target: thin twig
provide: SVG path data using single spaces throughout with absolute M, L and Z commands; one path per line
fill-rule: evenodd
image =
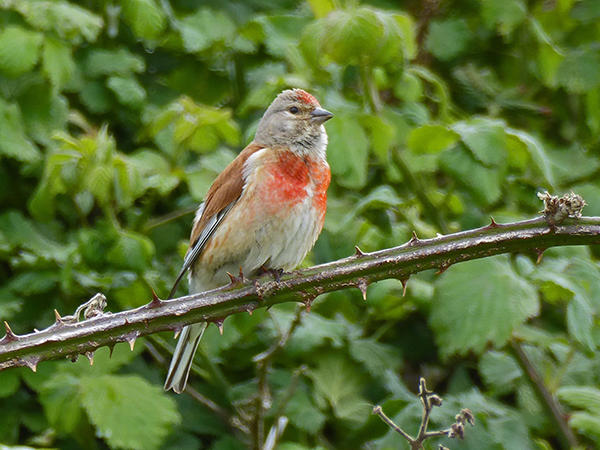
M 390 419 L 383 411 L 380 405 L 376 405 L 373 409 L 373 413 L 379 416 L 387 425 L 406 439 L 410 443 L 414 441 L 414 438 L 407 433 L 403 430 Z
M 253 422 L 253 449 L 259 450 L 263 447 L 264 437 L 264 413 L 270 408 L 271 402 L 271 395 L 267 379 L 268 373 L 272 362 L 277 353 L 283 349 L 291 336 L 301 321 L 304 307 L 298 304 L 295 315 L 287 331 L 280 336 L 279 340 L 272 345 L 268 350 L 257 355 L 253 358 L 258 374 L 258 390 L 255 402 L 255 414 Z
M 574 448 L 578 446 L 577 438 L 569 426 L 559 403 L 547 388 L 542 378 L 528 357 L 520 342 L 513 339 L 510 342 L 510 347 L 521 367 L 526 374 L 530 384 L 536 393 L 538 397 L 549 413 L 557 428 L 558 433 L 563 449 Z

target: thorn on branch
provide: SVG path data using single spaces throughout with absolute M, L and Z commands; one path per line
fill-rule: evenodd
M 402 296 L 405 297 L 407 288 L 407 284 L 409 280 L 409 277 L 405 278 L 400 280 L 403 288 Z
M 541 212 L 549 225 L 552 227 L 555 225 L 559 224 L 568 217 L 581 218 L 582 214 L 582 210 L 586 205 L 585 200 L 579 195 L 572 192 L 564 195 L 561 197 L 550 195 L 546 190 L 544 193 L 538 192 L 537 194 L 538 198 L 544 202 L 544 208 Z
M 498 224 L 492 216 L 490 216 L 490 224 L 485 228 L 490 229 L 497 228 L 501 226 L 502 225 Z
M 147 305 L 148 308 L 155 308 L 161 305 L 162 303 L 162 301 L 158 296 L 153 288 L 151 288 L 152 292 L 152 299 Z
M 125 341 L 129 344 L 131 352 L 132 351 L 134 350 L 135 342 L 139 335 L 139 331 L 135 331 L 125 335 Z
M 411 238 L 408 242 L 407 245 L 410 246 L 414 246 L 419 244 L 420 242 L 420 240 L 417 235 L 415 231 L 413 229 Z
M 211 320 L 217 327 L 221 336 L 223 335 L 224 331 L 224 322 L 225 318 L 219 318 Z
M 451 265 L 451 264 L 447 262 L 443 262 L 439 267 L 437 273 L 436 271 L 436 275 L 440 275 L 446 271 Z
M 4 325 L 5 327 L 6 333 L 2 340 L 0 340 L 0 344 L 5 344 L 18 340 L 18 336 L 13 332 L 9 325 L 7 321 L 4 321 Z
M 316 295 L 306 292 L 302 291 L 304 292 L 300 292 L 300 293 L 302 300 L 301 300 L 304 305 L 307 312 L 309 313 L 311 310 L 312 304 L 314 300 L 316 297 Z
M 94 363 L 94 352 L 90 351 L 86 352 L 85 351 L 85 355 L 88 359 L 91 367 Z
M 37 366 L 41 359 L 40 357 L 32 357 L 26 358 L 28 357 L 21 359 L 23 365 L 27 366 L 30 370 L 35 373 L 37 370 Z
M 365 253 L 357 246 L 355 246 L 355 256 L 358 258 L 365 256 Z
M 173 339 L 177 339 L 179 336 L 182 330 L 182 327 L 178 327 L 174 329 L 174 334 Z
M 115 346 L 114 342 L 113 344 L 108 344 L 109 350 L 109 358 L 112 358 L 113 351 Z
M 537 255 L 536 262 L 537 266 L 538 265 L 542 262 L 543 256 L 545 249 L 537 248 L 536 247 L 535 251 Z
M 62 318 L 57 310 L 58 309 L 54 309 L 55 319 L 55 325 L 57 326 L 64 325 L 64 323 Z
M 366 278 L 359 278 L 357 282 L 356 286 L 360 291 L 365 302 L 367 299 L 367 291 L 368 283 Z

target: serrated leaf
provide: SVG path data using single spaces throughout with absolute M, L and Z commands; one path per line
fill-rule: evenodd
M 581 412 L 576 412 L 571 415 L 569 421 L 569 425 L 577 430 L 581 433 L 586 435 L 592 438 L 597 441 L 598 437 L 600 437 L 600 413 L 592 414 Z
M 365 132 L 356 118 L 352 116 L 344 115 L 340 115 L 335 121 L 331 121 L 327 126 L 327 130 L 329 138 L 328 153 L 328 157 L 333 174 L 338 184 L 348 188 L 357 189 L 363 188 L 367 180 L 368 144 L 368 140 Z
M 139 82 L 133 77 L 124 77 L 112 76 L 107 80 L 107 85 L 116 95 L 119 103 L 136 109 L 141 107 L 146 98 L 146 92 Z
M 36 64 L 38 60 L 43 37 L 40 33 L 30 31 L 18 26 L 11 25 L 5 28 L 0 34 L 0 71 L 9 76 L 15 77 L 31 70 Z
M 154 246 L 151 240 L 140 234 L 132 232 L 122 232 L 114 246 L 108 252 L 106 256 L 108 261 L 116 267 L 133 270 L 140 272 L 148 267 L 154 254 Z
M 61 433 L 72 433 L 81 420 L 83 412 L 79 395 L 79 379 L 72 374 L 58 373 L 42 384 L 40 391 L 40 401 L 44 408 L 44 411 L 49 423 Z
M 501 394 L 514 391 L 515 387 L 514 381 L 522 376 L 522 372 L 516 361 L 510 356 L 505 353 L 494 351 L 487 351 L 482 357 L 479 362 L 479 371 L 483 377 L 484 381 L 494 389 L 497 393 Z
M 313 404 L 307 393 L 302 390 L 297 390 L 287 404 L 285 411 L 290 420 L 290 424 L 311 434 L 316 434 L 322 427 L 326 420 L 326 416 Z
M 467 22 L 463 19 L 453 19 L 435 20 L 431 21 L 425 44 L 427 49 L 437 58 L 444 61 L 453 59 L 465 50 L 471 39 L 471 34 Z
M 436 283 L 435 292 L 430 319 L 430 323 L 436 335 L 436 340 L 444 356 L 449 356 L 456 353 L 465 355 L 469 350 L 481 354 L 488 343 L 500 347 L 508 341 L 514 329 L 539 312 L 539 300 L 534 287 L 515 273 L 510 265 L 507 257 L 501 256 L 457 264 L 446 271 Z
M 477 118 L 466 121 L 458 122 L 452 125 L 452 130 L 458 134 L 468 149 L 473 153 L 477 160 L 486 166 L 499 166 L 506 160 L 507 152 L 506 143 L 505 124 L 501 121 L 484 118 Z
M 58 39 L 47 37 L 45 39 L 42 53 L 43 57 L 43 71 L 55 88 L 59 90 L 70 81 L 75 70 L 75 64 L 71 52 L 71 48 Z
M 569 92 L 576 93 L 585 93 L 599 86 L 600 86 L 600 56 L 597 51 L 587 50 L 578 50 L 567 53 L 557 70 L 556 75 L 556 79 L 559 85 L 565 87 Z
M 101 17 L 84 8 L 66 1 L 58 1 L 18 0 L 15 6 L 16 10 L 23 15 L 24 19 L 35 28 L 47 31 L 53 30 L 59 37 L 67 39 L 77 44 L 84 40 L 91 42 L 95 41 L 103 26 L 103 21 Z
M 459 145 L 453 148 L 443 152 L 440 156 L 440 164 L 443 170 L 449 174 L 460 184 L 466 189 L 470 191 L 478 202 L 484 205 L 489 205 L 497 201 L 501 194 L 501 187 L 503 182 L 502 171 L 496 168 L 491 168 L 485 167 L 476 161 L 468 151 Z
M 153 40 L 158 38 L 165 28 L 166 24 L 166 18 L 164 12 L 158 5 L 155 0 L 126 0 L 121 3 L 123 10 L 123 19 L 133 31 L 137 37 L 147 40 Z
M 174 401 L 160 388 L 152 385 L 138 376 L 132 375 L 103 375 L 99 377 L 83 377 L 80 381 L 81 402 L 92 424 L 96 427 L 98 436 L 103 438 L 112 448 L 149 449 L 158 448 L 168 433 L 171 427 L 181 420 Z
M 337 417 L 357 422 L 364 422 L 368 417 L 367 413 L 370 409 L 369 405 L 361 395 L 362 380 L 360 374 L 356 369 L 354 365 L 340 353 L 332 353 L 321 356 L 316 359 L 316 368 L 310 371 L 310 376 L 314 383 L 316 392 L 328 401 L 332 406 Z
M 510 34 L 518 25 L 524 21 L 527 15 L 527 10 L 526 6 L 522 0 L 486 0 L 481 3 L 481 13 L 485 24 L 489 27 L 498 26 L 500 33 L 504 35 Z
M 567 307 L 567 329 L 572 337 L 589 351 L 592 352 L 597 348 L 593 334 L 594 326 L 594 310 L 586 298 L 582 295 L 576 294 L 571 300 Z
M 428 124 L 411 130 L 407 140 L 407 145 L 410 150 L 416 153 L 437 153 L 454 145 L 458 140 L 460 136 L 459 134 L 445 126 L 441 125 L 436 125 Z
M 41 158 L 40 152 L 37 148 L 26 135 L 24 129 L 20 111 L 16 104 L 8 104 L 0 99 L 0 156 L 7 156 L 22 162 L 35 162 Z
M 200 8 L 195 13 L 184 18 L 181 22 L 180 30 L 185 50 L 191 53 L 199 52 L 205 50 L 215 43 L 220 42 L 224 43 L 234 38 L 236 28 L 235 24 L 225 13 L 207 8 Z
M 380 343 L 372 339 L 354 339 L 349 341 L 349 353 L 353 359 L 363 364 L 368 371 L 373 377 L 378 378 L 384 376 L 387 370 L 395 370 L 401 365 L 401 359 L 399 350 L 390 345 L 386 344 Z
M 91 50 L 84 61 L 84 68 L 87 74 L 92 77 L 97 77 L 103 75 L 120 75 L 124 76 L 145 71 L 145 64 L 143 59 L 138 55 L 132 53 L 124 48 L 115 50 L 97 49 Z

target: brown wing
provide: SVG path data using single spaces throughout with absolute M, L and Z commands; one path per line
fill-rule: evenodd
M 202 215 L 194 224 L 190 239 L 190 246 L 193 246 L 204 229 L 208 221 L 216 214 L 220 212 L 230 204 L 236 201 L 241 195 L 244 183 L 242 173 L 244 164 L 250 155 L 265 147 L 252 142 L 223 170 L 215 180 L 209 190 L 206 196 Z
M 198 257 L 202 252 L 208 240 L 214 233 L 231 208 L 239 198 L 242 192 L 244 183 L 243 176 L 243 170 L 244 164 L 250 155 L 264 147 L 253 142 L 246 147 L 226 168 L 214 181 L 207 194 L 205 201 L 200 207 L 202 211 L 199 218 L 194 223 L 190 239 L 190 245 L 186 254 L 183 266 L 178 275 L 169 294 L 169 298 L 173 297 L 178 284 L 189 268 L 191 268 Z

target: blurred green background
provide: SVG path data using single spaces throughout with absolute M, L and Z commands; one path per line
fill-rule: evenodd
M 306 88 L 336 117 L 327 124 L 333 181 L 324 231 L 305 264 L 321 263 L 351 255 L 355 244 L 366 252 L 402 244 L 414 229 L 423 238 L 486 225 L 491 215 L 499 222 L 532 217 L 542 206 L 535 193 L 575 191 L 587 199 L 586 215 L 600 215 L 600 2 L 593 0 L 377 0 L 369 2 L 334 0 L 289 1 L 95 0 L 68 1 L 0 0 L 0 316 L 19 334 L 52 324 L 54 308 L 66 315 L 98 291 L 106 294 L 110 312 L 146 304 L 153 288 L 164 297 L 182 263 L 193 213 L 214 178 L 252 137 L 261 114 L 278 92 L 287 87 Z M 411 278 L 405 298 L 398 279 L 371 285 L 366 304 L 357 288 L 320 296 L 273 363 L 267 377 L 265 435 L 279 416 L 289 420 L 278 449 L 396 449 L 407 445 L 370 412 L 376 402 L 398 423 L 415 433 L 422 413 L 413 393 L 420 375 L 446 400 L 433 414 L 433 427 L 448 426 L 462 406 L 472 409 L 478 421 L 463 441 L 436 440 L 454 449 L 556 449 L 561 441 L 545 404 L 539 401 L 509 346 L 519 339 L 550 391 L 561 401 L 578 440 L 589 447 L 600 441 L 600 274 L 597 248 L 550 249 L 539 266 L 531 254 L 496 257 L 453 266 L 440 276 L 428 271 Z M 86 359 L 40 363 L 37 374 L 23 368 L 0 372 L 0 444 L 69 449 L 134 448 L 201 448 L 224 450 L 247 448 L 255 435 L 257 368 L 251 359 L 277 341 L 293 319 L 295 304 L 228 317 L 223 338 L 210 326 L 201 345 L 191 386 L 220 407 L 218 415 L 196 397 L 162 392 L 172 335 L 156 335 L 137 343 L 134 353 L 121 343 L 110 360 L 106 348 L 98 351 L 91 369 Z

